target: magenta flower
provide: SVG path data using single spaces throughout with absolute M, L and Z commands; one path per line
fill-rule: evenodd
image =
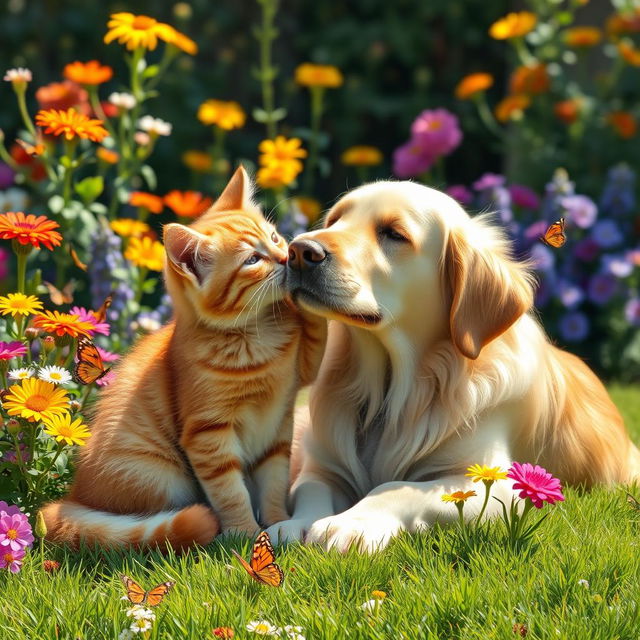
M 394 174 L 401 178 L 408 178 L 415 177 L 429 170 L 435 162 L 435 156 L 421 141 L 413 139 L 396 149 L 393 154 L 393 170 Z
M 0 342 L 0 360 L 9 360 L 15 357 L 18 357 L 26 354 L 28 348 L 22 342 L 16 341 L 11 342 Z
M 107 363 L 108 362 L 112 362 L 118 360 L 120 357 L 120 355 L 116 353 L 110 352 L 96 345 L 96 347 L 102 358 L 103 362 Z
M 23 547 L 18 550 L 8 550 L 3 547 L 0 551 L 0 568 L 4 568 L 8 569 L 13 573 L 18 573 L 22 565 L 22 560 L 25 555 L 25 551 Z
M 445 190 L 445 191 L 449 196 L 453 198 L 457 201 L 462 205 L 466 206 L 472 203 L 473 198 L 473 194 L 463 185 L 452 185 Z
M 8 276 L 9 272 L 9 260 L 11 255 L 9 251 L 3 248 L 0 248 L 0 280 L 4 279 Z
M 536 193 L 531 189 L 523 185 L 514 184 L 508 187 L 510 193 L 512 202 L 514 205 L 524 209 L 536 210 L 540 205 L 540 199 Z
M 475 190 L 479 191 L 483 191 L 503 186 L 506 180 L 505 176 L 499 174 L 489 173 L 485 173 L 472 185 Z
M 97 385 L 102 387 L 110 385 L 114 381 L 116 377 L 116 373 L 114 370 L 110 370 L 108 373 L 98 380 L 96 382 Z
M 432 155 L 437 157 L 450 154 L 461 142 L 463 136 L 459 126 L 459 122 L 457 117 L 445 109 L 424 110 L 415 120 L 411 128 L 412 138 L 419 141 Z
M 22 516 L 22 511 L 15 505 L 8 505 L 5 501 L 0 501 L 0 516 L 9 515 L 11 516 L 17 514 L 21 514 Z
M 0 554 L 8 551 L 18 551 L 26 547 L 31 545 L 34 539 L 31 527 L 25 515 L 21 513 L 17 513 L 12 515 L 5 514 L 0 517 Z
M 105 322 L 98 322 L 97 318 L 93 312 L 82 307 L 75 306 L 70 309 L 69 313 L 78 315 L 81 321 L 87 322 L 93 325 L 93 329 L 89 330 L 89 332 L 92 336 L 96 333 L 99 333 L 108 336 L 110 332 L 110 325 Z
M 519 496 L 522 499 L 529 499 L 537 509 L 541 508 L 545 502 L 552 504 L 559 501 L 564 501 L 560 480 L 554 477 L 543 468 L 537 465 L 534 466 L 529 463 L 521 464 L 515 461 L 507 473 L 507 477 L 516 481 L 513 486 L 513 490 L 520 491 Z

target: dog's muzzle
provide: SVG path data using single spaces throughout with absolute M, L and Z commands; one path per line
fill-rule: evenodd
M 294 240 L 289 246 L 289 250 L 288 267 L 295 271 L 300 271 L 312 269 L 316 267 L 326 260 L 328 254 L 324 247 L 316 241 L 309 239 Z

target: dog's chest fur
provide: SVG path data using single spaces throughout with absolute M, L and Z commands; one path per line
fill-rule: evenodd
M 358 420 L 358 426 L 356 432 L 356 450 L 358 458 L 366 470 L 369 469 L 373 463 L 376 456 L 385 425 L 385 417 L 383 411 L 379 411 L 371 422 L 364 428 L 364 424 L 368 406 L 364 405 L 359 411 Z

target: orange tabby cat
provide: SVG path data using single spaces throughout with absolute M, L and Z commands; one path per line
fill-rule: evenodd
M 75 479 L 68 498 L 43 508 L 50 540 L 78 544 L 79 540 L 106 545 L 172 545 L 175 549 L 208 542 L 220 531 L 238 531 L 253 535 L 260 527 L 252 510 L 252 496 L 263 526 L 288 518 L 286 506 L 293 409 L 297 390 L 314 379 L 325 346 L 325 322 L 304 315 L 285 298 L 287 244 L 250 201 L 250 186 L 246 173 L 240 167 L 213 208 L 190 225 L 168 224 L 163 235 L 167 255 L 166 284 L 175 306 L 175 319 L 156 333 L 143 338 L 118 366 L 116 381 L 102 392 L 91 427 L 92 435 L 80 456 Z

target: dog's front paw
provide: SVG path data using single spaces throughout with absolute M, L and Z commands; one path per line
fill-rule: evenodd
M 286 542 L 291 542 L 302 541 L 313 521 L 299 518 L 294 518 L 281 521 L 267 528 L 266 530 L 274 544 Z
M 344 553 L 353 545 L 361 552 L 372 552 L 385 548 L 389 542 L 403 527 L 400 521 L 386 514 L 382 518 L 379 513 L 368 513 L 351 509 L 341 514 L 316 521 L 311 527 L 305 539 L 305 543 L 316 543 L 327 549 L 335 548 Z

